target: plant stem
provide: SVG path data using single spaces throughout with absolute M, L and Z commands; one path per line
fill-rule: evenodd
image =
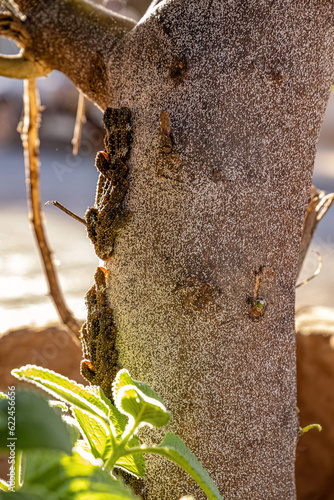
M 144 410 L 141 409 L 131 429 L 118 445 L 116 445 L 112 454 L 105 464 L 103 469 L 108 471 L 112 471 L 118 459 L 122 456 L 130 454 L 125 450 L 126 445 L 135 432 L 141 421 L 141 418 Z

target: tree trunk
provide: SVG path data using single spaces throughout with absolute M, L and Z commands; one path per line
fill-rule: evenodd
M 295 499 L 294 467 L 295 449 L 298 436 L 294 318 L 296 272 L 303 224 L 309 197 L 317 139 L 334 75 L 334 6 L 332 1 L 202 0 L 168 0 L 133 29 L 124 23 L 115 43 L 115 26 L 103 29 L 103 35 L 90 33 L 88 15 L 74 53 L 66 52 L 66 39 L 77 40 L 71 32 L 69 18 L 56 26 L 57 16 L 48 19 L 48 25 L 39 17 L 44 40 L 63 40 L 58 56 L 45 44 L 37 57 L 62 70 L 101 107 L 130 109 L 133 139 L 127 163 L 129 188 L 123 206 L 132 212 L 132 219 L 119 234 L 107 264 L 109 301 L 117 328 L 118 365 L 127 368 L 133 377 L 150 383 L 173 413 L 171 428 L 185 441 L 214 479 L 225 499 Z M 198 500 L 205 498 L 177 468 L 158 458 L 148 458 L 145 498 L 171 500 L 192 492 Z M 87 86 L 87 66 L 92 75 L 94 56 L 98 61 L 95 77 L 103 79 L 103 89 L 98 85 Z M 40 10 L 39 2 L 17 1 L 28 18 Z M 30 32 L 37 48 L 39 27 L 35 20 Z M 82 76 L 67 68 L 76 56 L 76 68 L 83 67 Z M 68 10 L 75 2 L 61 0 L 52 3 Z M 89 48 L 89 62 L 85 53 L 86 44 Z

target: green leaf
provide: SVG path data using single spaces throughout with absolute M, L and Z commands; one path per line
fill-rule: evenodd
M 56 450 L 33 450 L 25 453 L 24 452 L 23 485 L 20 491 L 30 492 L 38 490 L 38 488 L 43 488 L 48 491 L 56 491 L 66 478 L 61 467 L 61 459 L 65 456 L 63 453 Z M 48 498 L 48 494 L 44 497 Z
M 17 369 L 12 370 L 12 375 L 21 380 L 33 383 L 42 388 L 53 396 L 74 406 L 89 413 L 96 415 L 107 422 L 109 421 L 108 416 L 113 405 L 108 406 L 100 396 L 99 388 L 93 387 L 86 387 L 50 370 L 32 365 L 27 365 Z
M 34 487 L 29 493 L 20 491 L 12 492 L 7 492 L 2 495 L 0 491 L 0 500 L 47 500 L 59 500 L 58 496 L 53 494 L 47 490 L 43 487 Z
M 50 448 L 64 451 L 70 454 L 72 450 L 72 444 L 69 432 L 66 425 L 59 414 L 49 406 L 45 398 L 31 391 L 23 390 L 17 390 L 15 396 L 15 417 L 11 416 L 11 407 L 7 399 L 0 399 L 0 445 L 2 449 L 7 449 L 7 443 L 14 442 L 13 447 L 17 450 L 27 450 L 35 448 Z
M 115 399 L 115 404 L 119 410 L 129 417 L 129 428 L 132 428 L 135 421 L 138 427 L 146 424 L 159 428 L 167 425 L 170 421 L 171 415 L 160 401 L 145 395 L 141 390 L 134 386 L 129 385 L 121 388 L 117 393 L 117 399 Z
M 114 427 L 116 431 L 116 436 L 119 437 L 122 435 L 128 422 L 128 421 L 125 415 L 124 415 L 111 403 L 109 399 L 107 399 L 103 392 L 101 388 L 99 386 L 99 393 L 100 397 L 104 402 L 109 409 L 109 418 Z
M 73 447 L 79 439 L 81 434 L 81 432 L 80 428 L 76 419 L 67 415 L 62 415 L 62 420 L 66 423 L 67 427 L 68 430 L 71 437 L 71 441 L 73 444 Z
M 171 415 L 165 407 L 161 399 L 156 392 L 152 390 L 148 384 L 136 381 L 131 378 L 127 370 L 123 369 L 117 373 L 116 378 L 113 384 L 113 396 L 116 407 L 125 415 L 130 419 L 128 425 L 131 429 L 135 420 L 139 426 L 145 424 L 151 425 L 157 427 L 163 427 L 169 423 Z
M 107 423 L 111 423 L 113 427 L 112 431 L 114 435 L 118 436 L 122 435 L 127 424 L 127 419 L 106 397 L 100 387 L 96 386 L 84 386 L 59 374 L 55 373 L 54 371 L 32 365 L 28 365 L 12 371 L 13 375 L 18 378 L 34 384 L 42 388 L 51 394 L 79 409 L 98 416 Z
M 154 452 L 167 458 L 177 464 L 191 476 L 203 490 L 210 500 L 223 500 L 218 489 L 204 468 L 181 439 L 174 434 L 168 432 L 160 445 L 156 447 Z M 153 449 L 151 448 L 146 451 L 153 451 Z
M 92 464 L 76 453 L 72 456 L 60 455 L 55 454 L 51 457 L 44 453 L 30 452 L 26 457 L 27 467 L 24 477 L 24 484 L 20 491 L 25 492 L 34 491 L 35 487 L 43 486 L 48 492 L 44 497 L 45 500 L 51 498 L 50 493 L 55 494 L 57 499 L 93 500 L 134 500 L 138 499 L 129 488 L 124 485 L 122 481 L 114 479 L 108 472 L 104 471 L 99 467 Z
M 65 413 L 68 412 L 68 408 L 66 404 L 60 401 L 54 400 L 49 400 L 49 405 L 53 408 L 57 408 L 63 412 Z
M 128 455 L 120 457 L 114 466 L 125 470 L 131 474 L 137 477 L 144 477 L 145 473 L 145 460 L 143 454 L 135 454 L 131 455 Z M 140 445 L 139 440 L 137 436 L 133 436 L 128 442 L 125 449 L 128 449 L 133 447 L 137 447 Z
M 147 384 L 143 382 L 137 381 L 132 379 L 129 373 L 126 369 L 123 369 L 118 372 L 114 381 L 112 385 L 113 391 L 114 401 L 118 396 L 118 394 L 121 389 L 126 386 L 131 385 L 136 387 L 147 396 L 156 400 L 163 404 L 163 402 L 159 395 Z
M 77 408 L 73 408 L 72 411 L 80 427 L 82 434 L 89 446 L 92 454 L 96 458 L 101 458 L 104 462 L 109 457 L 112 451 L 111 438 L 111 430 L 109 426 L 104 423 L 101 419 L 97 418 L 92 415 Z

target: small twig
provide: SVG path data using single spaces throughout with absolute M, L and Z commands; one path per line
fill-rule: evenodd
M 78 153 L 78 151 L 80 146 L 82 129 L 82 125 L 86 122 L 85 113 L 85 99 L 84 95 L 80 92 L 79 93 L 76 118 L 76 119 L 73 137 L 72 141 L 73 149 L 73 154 L 75 157 Z
M 26 16 L 21 13 L 17 4 L 14 0 L 1 0 L 0 2 L 0 6 L 1 4 L 3 5 L 14 15 L 24 22 L 26 20 Z
M 316 207 L 317 218 L 316 219 L 318 224 L 332 204 L 334 200 L 334 193 L 330 193 L 322 197 Z
M 149 6 L 147 10 L 146 11 L 145 16 L 152 11 L 161 0 L 152 0 L 152 1 Z
M 317 254 L 318 256 L 318 266 L 316 270 L 311 276 L 304 280 L 300 283 L 295 286 L 295 288 L 298 288 L 308 283 L 317 276 L 320 272 L 322 268 L 322 258 L 321 254 L 316 250 L 313 250 L 312 252 Z
M 50 204 L 54 205 L 55 206 L 76 220 L 87 226 L 86 220 L 77 215 L 73 212 L 68 209 L 63 205 L 57 201 L 49 201 L 44 204 L 46 206 Z
M 24 149 L 24 153 L 26 176 L 26 180 L 30 212 L 29 218 L 32 224 L 49 286 L 50 293 L 61 319 L 71 332 L 77 343 L 79 343 L 78 337 L 80 328 L 77 321 L 67 307 L 62 295 L 52 260 L 52 256 L 46 238 L 41 215 L 40 200 L 39 173 L 39 146 L 38 129 L 40 120 L 39 103 L 39 99 L 35 80 L 24 80 L 24 118 L 23 127 L 21 131 L 21 137 Z
M 326 195 L 324 191 L 319 190 L 314 186 L 312 186 L 311 193 L 311 199 L 308 206 L 304 223 L 303 233 L 300 248 L 298 265 L 297 272 L 297 279 L 300 274 L 305 257 L 317 226 L 320 221 L 334 201 L 334 193 Z

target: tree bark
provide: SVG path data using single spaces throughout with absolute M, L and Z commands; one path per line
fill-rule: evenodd
M 64 72 L 101 107 L 128 108 L 131 113 L 133 139 L 128 167 L 129 189 L 123 206 L 132 212 L 132 220 L 117 237 L 111 257 L 107 260 L 109 301 L 116 322 L 119 365 L 128 368 L 132 376 L 151 384 L 175 416 L 170 429 L 178 433 L 211 474 L 225 499 L 295 499 L 294 462 L 298 432 L 294 319 L 295 283 L 302 230 L 309 197 L 317 139 L 334 75 L 334 6 L 332 1 L 273 1 L 171 0 L 163 3 L 130 32 L 131 24 L 114 27 L 99 29 L 93 40 L 86 40 L 90 31 L 85 23 L 79 37 L 81 10 L 75 10 L 76 28 L 70 35 L 70 25 L 59 15 L 60 25 L 42 15 L 32 21 L 37 55 L 39 22 L 42 26 L 43 46 L 38 56 Z M 192 492 L 198 500 L 205 498 L 179 470 L 160 459 L 149 458 L 145 499 L 175 499 Z M 86 86 L 93 69 L 94 51 L 103 54 L 103 85 Z M 17 2 L 25 14 L 39 8 L 38 3 L 22 0 Z M 52 24 L 58 46 L 49 48 L 47 38 Z M 62 0 L 51 3 L 66 8 L 77 5 L 73 2 Z M 92 27 L 101 22 L 93 16 Z M 82 65 L 86 57 L 90 69 Z M 62 67 L 62 54 L 67 62 Z
M 124 35 L 135 26 L 135 22 L 84 0 L 20 0 L 16 2 L 26 19 L 22 26 L 26 35 L 23 41 L 15 32 L 8 29 L 2 31 L 0 23 L 0 34 L 11 37 L 24 43 L 26 57 L 36 60 L 50 71 L 56 69 L 65 73 L 85 95 L 102 109 L 106 107 L 112 96 L 112 89 L 106 67 L 111 60 L 113 52 L 117 52 L 117 45 Z

